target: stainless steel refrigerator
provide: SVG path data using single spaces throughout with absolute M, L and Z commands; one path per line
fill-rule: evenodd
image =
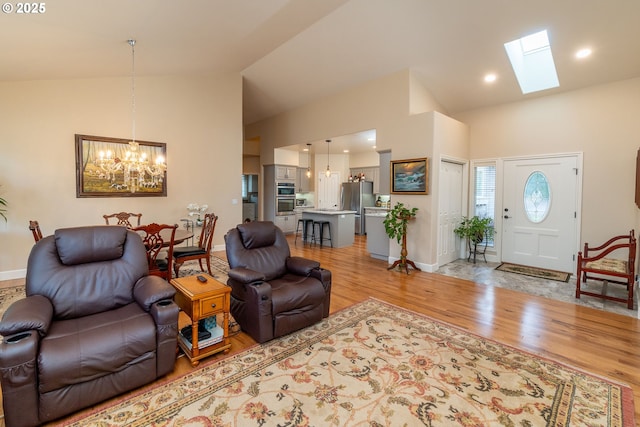
M 365 213 L 363 208 L 374 206 L 373 182 L 367 181 L 363 181 L 359 182 L 350 182 L 342 183 L 341 194 L 341 209 L 356 211 L 355 218 L 355 234 L 366 234 Z

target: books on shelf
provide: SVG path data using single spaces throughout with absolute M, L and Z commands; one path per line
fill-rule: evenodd
M 205 330 L 208 332 L 209 337 L 205 339 L 198 339 L 198 349 L 202 349 L 209 346 L 216 344 L 222 341 L 224 337 L 224 332 L 222 328 L 217 324 Z M 189 326 L 180 330 L 178 337 L 189 350 L 193 349 L 192 348 L 191 333 L 191 326 Z M 183 330 L 188 330 L 188 333 L 183 334 Z M 199 331 L 199 337 L 204 335 Z M 199 330 L 201 327 L 199 324 Z M 205 336 L 208 334 L 204 334 Z

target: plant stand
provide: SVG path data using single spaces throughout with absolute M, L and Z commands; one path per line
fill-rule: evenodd
M 476 258 L 477 254 L 481 254 L 483 258 L 485 263 L 487 262 L 486 257 L 486 251 L 487 247 L 486 240 L 483 248 L 482 246 L 480 251 L 478 248 L 479 243 L 474 243 L 472 249 L 472 244 L 470 240 L 469 239 L 468 244 L 469 254 L 467 260 L 469 262 L 471 258 L 472 254 L 473 256 L 473 261 L 474 265 L 476 262 Z
M 408 252 L 406 246 L 406 224 L 404 230 L 402 237 L 402 247 L 400 255 L 400 259 L 396 260 L 387 270 L 391 270 L 398 266 L 400 270 L 405 270 L 408 275 L 409 273 L 409 266 L 418 271 L 422 270 L 416 266 L 414 262 L 408 259 L 407 256 Z

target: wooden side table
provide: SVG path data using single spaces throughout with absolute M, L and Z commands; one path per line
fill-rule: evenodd
M 171 283 L 176 289 L 175 302 L 186 315 L 191 319 L 192 331 L 192 344 L 191 348 L 178 336 L 178 343 L 194 367 L 198 365 L 200 359 L 222 351 L 229 352 L 231 345 L 228 332 L 230 313 L 230 297 L 231 289 L 218 281 L 210 275 L 204 273 L 201 275 L 207 278 L 206 284 L 198 281 L 196 275 L 173 279 Z M 222 313 L 223 317 L 222 327 L 223 331 L 223 337 L 221 341 L 203 348 L 198 348 L 198 326 L 200 320 Z

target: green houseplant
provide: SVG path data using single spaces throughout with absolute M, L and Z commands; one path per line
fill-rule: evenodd
M 421 270 L 410 260 L 407 258 L 406 239 L 407 225 L 409 221 L 415 217 L 418 210 L 416 207 L 410 208 L 406 207 L 403 203 L 397 202 L 393 208 L 388 212 L 383 222 L 386 233 L 391 239 L 395 239 L 397 243 L 402 244 L 401 255 L 400 259 L 395 261 L 388 269 L 391 270 L 397 266 L 409 273 L 408 267 L 410 266 L 419 271 Z
M 485 241 L 485 251 L 486 249 L 486 243 L 485 239 L 490 235 L 493 235 L 495 232 L 492 218 L 488 217 L 482 217 L 474 216 L 469 218 L 463 216 L 459 226 L 454 229 L 454 233 L 461 238 L 466 240 L 469 251 L 469 259 L 472 253 L 473 254 L 475 264 L 475 256 L 478 252 L 478 245 L 484 241 Z

